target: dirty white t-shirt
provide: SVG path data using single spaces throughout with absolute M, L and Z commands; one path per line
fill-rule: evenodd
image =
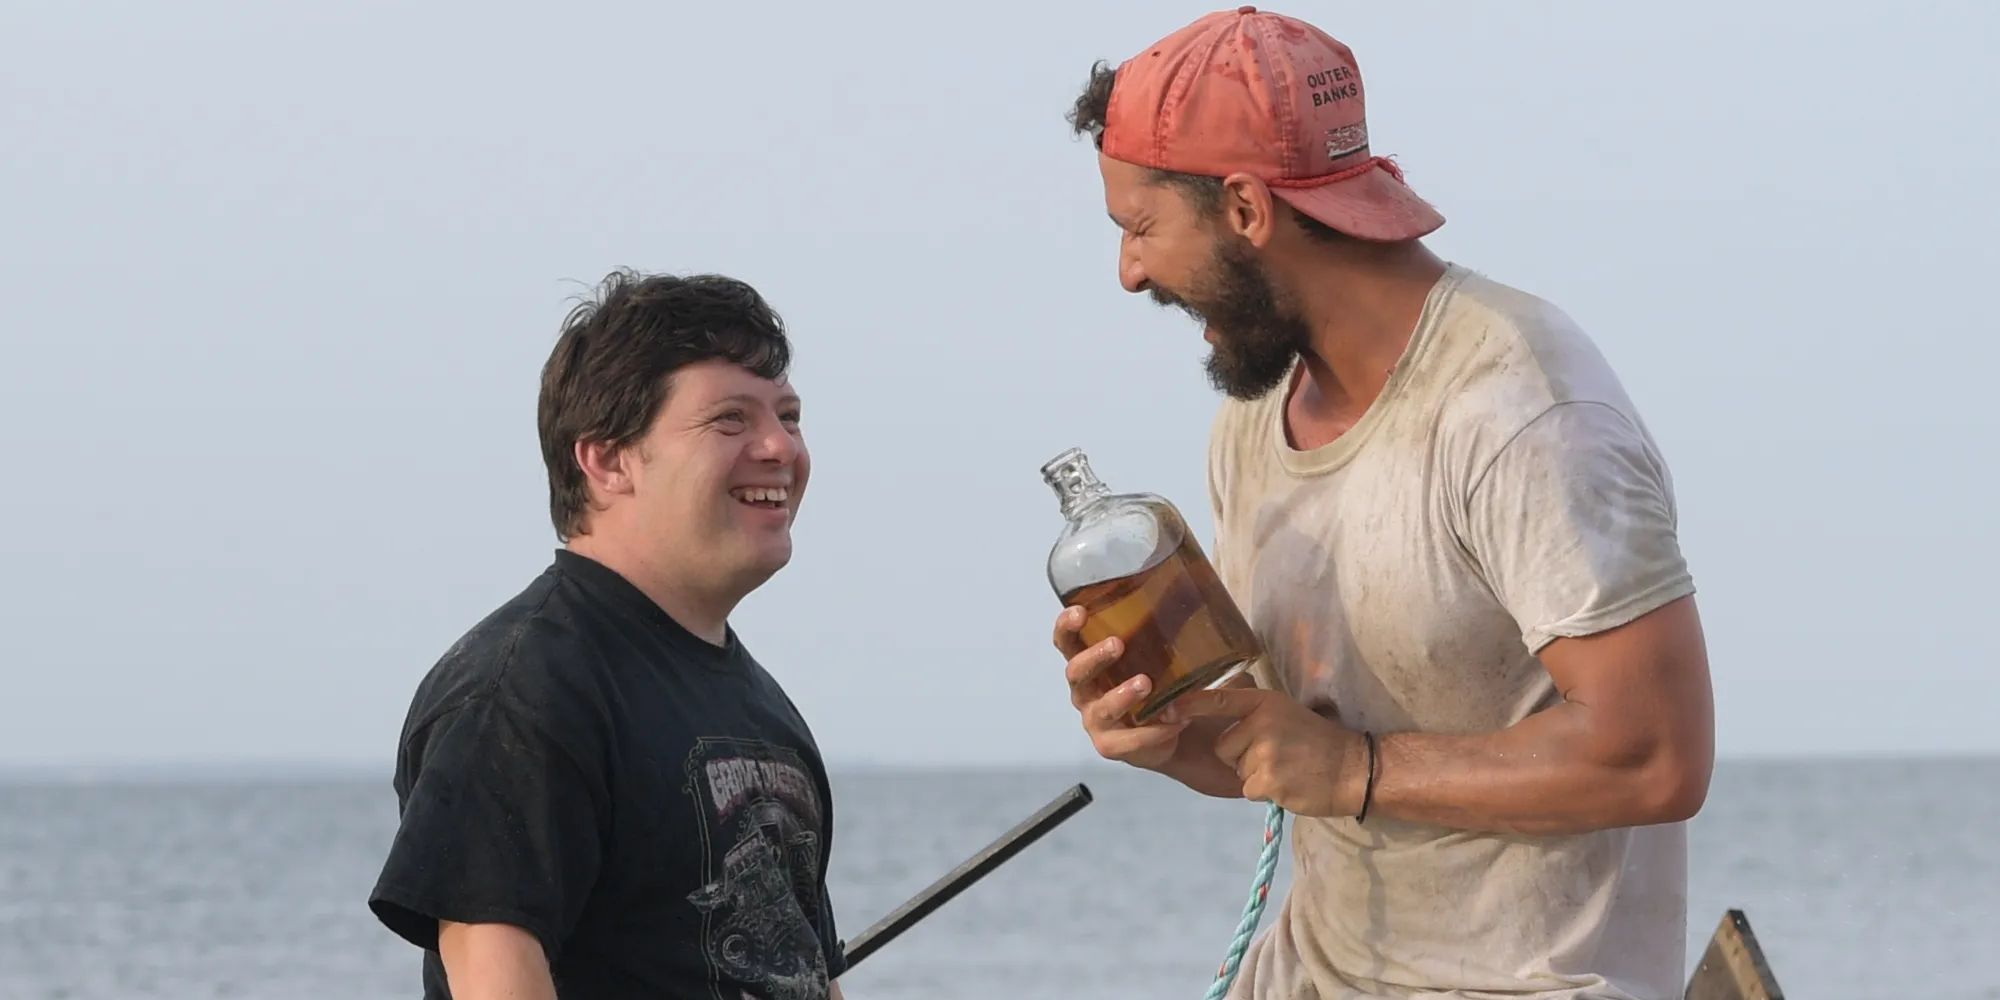
M 1567 317 L 1546 302 L 1453 265 L 1433 291 L 1421 321 L 1383 393 L 1358 424 L 1331 444 L 1303 453 L 1289 447 L 1282 423 L 1288 383 L 1254 402 L 1226 401 L 1214 424 L 1209 469 L 1218 530 L 1212 557 L 1267 646 L 1268 658 L 1253 669 L 1261 686 L 1284 689 L 1311 706 L 1333 705 L 1345 726 L 1376 731 L 1474 732 L 1501 729 L 1561 700 L 1536 653 L 1552 640 L 1615 627 L 1694 590 L 1676 539 L 1676 512 L 1667 468 L 1637 413 L 1599 351 Z M 1364 826 L 1351 819 L 1293 818 L 1294 886 L 1246 957 L 1231 998 L 1679 998 L 1685 972 L 1686 831 L 1678 824 L 1549 837 L 1480 834 L 1371 816 Z

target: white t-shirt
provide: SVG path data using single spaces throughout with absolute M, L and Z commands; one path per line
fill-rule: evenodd
M 1257 401 L 1226 401 L 1213 426 L 1209 475 L 1217 523 L 1213 561 L 1268 648 L 1253 672 L 1261 686 L 1284 690 L 1313 708 L 1331 704 L 1345 726 L 1376 731 L 1480 732 L 1501 729 L 1561 700 L 1536 652 L 1557 637 L 1585 635 L 1630 621 L 1695 589 L 1677 543 L 1675 502 L 1666 465 L 1606 360 L 1570 319 L 1546 302 L 1453 265 L 1434 288 L 1412 339 L 1379 398 L 1356 425 L 1333 442 L 1306 452 L 1290 448 L 1282 426 L 1289 381 Z M 1686 837 L 1683 823 L 1564 836 L 1488 835 L 1370 815 L 1370 820 L 1293 818 L 1294 886 L 1247 955 L 1231 998 L 1679 998 L 1685 969 Z

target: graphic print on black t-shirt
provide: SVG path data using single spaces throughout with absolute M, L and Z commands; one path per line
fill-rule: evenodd
M 699 739 L 687 758 L 687 770 L 705 856 L 704 884 L 688 898 L 702 914 L 701 942 L 718 998 L 724 981 L 740 982 L 756 990 L 755 996 L 772 1000 L 811 1000 L 827 994 L 827 968 L 806 908 L 817 911 L 822 847 L 819 834 L 822 814 L 815 781 L 798 753 L 759 741 L 728 739 Z

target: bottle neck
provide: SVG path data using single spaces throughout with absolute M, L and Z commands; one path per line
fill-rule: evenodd
M 1043 477 L 1057 495 L 1064 518 L 1073 518 L 1086 507 L 1110 495 L 1110 490 L 1093 472 L 1086 457 L 1078 449 L 1070 449 L 1048 463 L 1042 469 Z

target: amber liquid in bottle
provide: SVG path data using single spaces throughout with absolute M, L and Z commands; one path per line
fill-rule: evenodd
M 1124 643 L 1123 653 L 1096 678 L 1096 689 L 1107 690 L 1142 672 L 1153 680 L 1152 692 L 1130 712 L 1133 722 L 1144 723 L 1181 694 L 1222 684 L 1248 668 L 1262 653 L 1261 644 L 1177 510 L 1164 499 L 1147 494 L 1110 495 L 1090 474 L 1080 453 L 1056 461 L 1058 492 L 1078 499 L 1058 552 L 1070 554 L 1051 575 L 1063 604 L 1083 606 L 1087 618 L 1080 637 L 1089 645 L 1117 635 Z M 1151 541 L 1151 549 L 1129 547 L 1143 537 Z M 1064 587 L 1077 575 L 1091 582 Z M 1073 488 L 1064 479 L 1080 480 L 1085 485 Z M 1120 536 L 1116 543 L 1105 540 L 1114 533 Z
M 1103 674 L 1106 689 L 1143 672 L 1153 679 L 1153 693 L 1133 711 L 1134 720 L 1144 722 L 1180 694 L 1221 684 L 1242 671 L 1258 653 L 1258 641 L 1233 604 L 1206 556 L 1185 533 L 1159 563 L 1134 575 L 1085 586 L 1063 596 L 1064 604 L 1084 607 L 1087 618 L 1080 635 L 1090 645 L 1116 634 L 1124 643 L 1124 653 Z

